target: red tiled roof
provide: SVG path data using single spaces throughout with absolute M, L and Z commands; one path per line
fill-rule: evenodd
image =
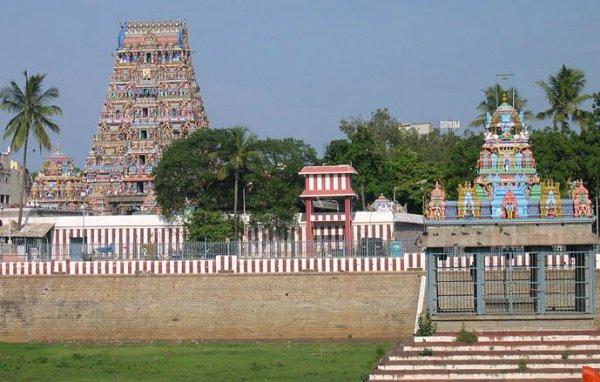
M 303 167 L 299 173 L 300 175 L 319 174 L 354 174 L 358 172 L 351 166 L 349 165 L 335 165 L 333 166 L 329 165 L 324 166 L 307 166 Z

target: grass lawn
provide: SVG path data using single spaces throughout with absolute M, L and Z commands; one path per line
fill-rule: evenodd
M 13 344 L 0 343 L 0 381 L 294 381 L 361 381 L 368 373 L 372 364 L 387 350 L 389 344 L 349 342 L 342 343 L 235 343 L 137 344 L 112 345 L 96 344 Z

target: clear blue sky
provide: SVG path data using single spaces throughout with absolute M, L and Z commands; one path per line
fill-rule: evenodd
M 393 115 L 403 121 L 459 120 L 464 127 L 475 115 L 474 107 L 482 97 L 481 89 L 493 83 L 495 73 L 515 73 L 518 90 L 530 100 L 530 109 L 538 111 L 546 106 L 542 91 L 534 84 L 557 70 L 562 63 L 582 69 L 588 78 L 588 92 L 600 91 L 600 1 L 313 1 L 182 1 L 166 0 L 122 1 L 19 1 L 3 2 L 0 14 L 0 35 L 2 39 L 0 66 L 0 86 L 19 76 L 23 70 L 47 73 L 47 84 L 57 86 L 61 92 L 59 103 L 65 114 L 59 121 L 62 129 L 60 136 L 53 138 L 81 165 L 90 147 L 112 67 L 112 57 L 121 20 L 173 18 L 188 20 L 195 70 L 212 128 L 244 124 L 261 136 L 291 136 L 307 140 L 322 152 L 329 139 L 341 136 L 337 125 L 341 118 L 360 115 L 366 117 L 377 108 L 388 107 Z M 42 160 L 38 151 L 32 154 L 32 168 L 36 169 Z M 0 114 L 0 123 L 4 126 L 8 116 Z

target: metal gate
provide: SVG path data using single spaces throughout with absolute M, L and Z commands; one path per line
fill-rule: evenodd
M 519 248 L 502 248 L 483 251 L 455 251 L 451 253 L 428 253 L 428 282 L 429 310 L 431 314 L 520 315 L 563 313 L 592 313 L 594 305 L 594 251 L 588 248 L 568 251 L 564 251 L 559 248 L 534 248 L 526 250 Z

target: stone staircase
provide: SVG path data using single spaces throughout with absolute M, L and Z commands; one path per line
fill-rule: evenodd
M 442 332 L 430 337 L 416 337 L 411 341 L 397 344 L 388 356 L 384 357 L 370 375 L 370 381 L 439 381 L 443 380 L 456 381 L 538 381 L 542 382 L 559 381 L 581 381 L 581 366 L 590 366 L 600 370 L 600 332 L 592 330 L 546 330 L 544 331 L 532 331 L 478 332 L 479 337 L 478 342 L 470 344 L 455 342 L 456 333 Z

